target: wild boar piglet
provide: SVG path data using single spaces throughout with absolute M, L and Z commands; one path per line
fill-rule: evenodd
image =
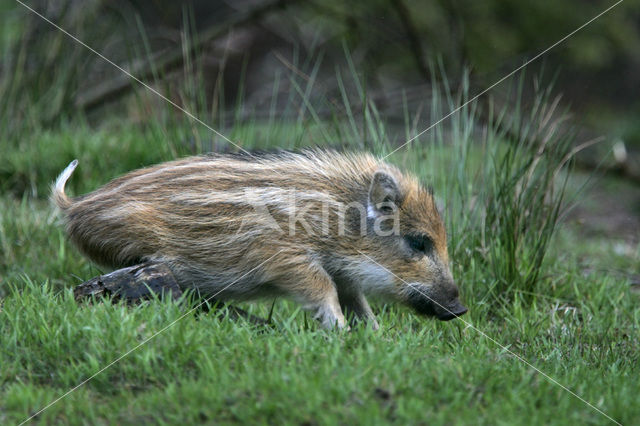
M 62 172 L 53 186 L 52 198 L 63 213 L 67 232 L 72 242 L 89 258 L 101 265 L 118 268 L 148 261 L 164 262 L 171 269 L 181 287 L 223 300 L 246 300 L 284 295 L 298 302 L 326 327 L 346 327 L 345 315 L 352 321 L 365 321 L 379 328 L 365 295 L 374 295 L 411 306 L 419 313 L 447 321 L 468 311 L 458 299 L 458 289 L 450 272 L 445 229 L 431 191 L 422 186 L 417 178 L 368 154 L 315 150 L 248 155 L 215 154 L 186 158 L 133 171 L 86 195 L 70 198 L 64 192 L 65 184 L 78 164 L 75 160 Z

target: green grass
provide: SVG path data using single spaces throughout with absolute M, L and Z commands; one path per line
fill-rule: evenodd
M 388 159 L 433 185 L 437 196 L 444 200 L 453 272 L 470 312 L 461 320 L 443 323 L 418 317 L 409 310 L 379 301 L 373 305 L 382 328 L 378 333 L 358 326 L 349 332 L 321 331 L 297 306 L 282 300 L 276 301 L 271 328 L 230 321 L 222 315 L 189 313 L 189 303 L 155 300 L 133 308 L 108 302 L 79 306 L 72 298 L 72 287 L 101 273 L 70 245 L 47 200 L 49 184 L 74 157 L 81 162 L 68 187 L 71 194 L 82 194 L 131 169 L 219 147 L 223 142 L 169 110 L 161 110 L 154 119 L 141 123 L 111 121 L 93 127 L 80 117 L 53 127 L 34 125 L 27 132 L 1 133 L 4 147 L 0 175 L 0 424 L 20 422 L 151 337 L 146 343 L 40 414 L 35 420 L 42 423 L 261 423 L 456 424 L 608 423 L 605 417 L 509 354 L 516 353 L 618 421 L 628 424 L 639 423 L 640 308 L 638 295 L 631 292 L 627 276 L 640 268 L 640 247 L 630 254 L 617 254 L 603 237 L 586 238 L 569 225 L 553 236 L 566 178 L 573 179 L 569 166 L 560 167 L 569 140 L 542 119 L 548 111 L 548 91 L 533 105 L 497 117 L 511 133 L 490 127 L 479 132 L 474 103 Z M 218 126 L 214 117 L 207 121 L 246 148 L 298 148 L 310 145 L 340 144 L 385 155 L 399 141 L 398 130 L 382 121 L 362 91 L 363 110 L 321 122 L 307 96 L 313 86 L 300 86 L 303 107 L 298 120 L 286 122 L 272 116 L 267 121 L 245 120 L 230 127 Z M 436 93 L 431 117 L 411 117 L 403 130 L 407 138 L 465 99 Z M 267 318 L 272 304 L 268 302 L 242 305 L 253 313 Z M 502 347 L 485 338 L 478 330 L 497 340 Z M 609 274 L 612 265 L 625 274 Z M 539 140 L 548 140 L 543 151 Z
M 5 294 L 0 315 L 0 337 L 1 423 L 19 422 L 187 312 L 187 316 L 38 416 L 44 424 L 55 421 L 75 423 L 199 422 L 208 420 L 217 422 L 314 423 L 352 422 L 365 424 L 386 422 L 463 423 L 606 423 L 605 418 L 516 359 L 460 321 L 443 323 L 422 319 L 399 307 L 376 305 L 382 329 L 379 333 L 361 327 L 345 333 L 319 331 L 295 306 L 280 301 L 276 306 L 272 329 L 188 312 L 185 304 L 156 300 L 135 308 L 108 303 L 78 306 L 69 288 L 96 273 L 63 239 L 60 230 L 52 225 L 47 207 L 41 202 L 4 201 L 2 237 L 22 241 L 10 255 L 15 257 L 2 284 Z M 604 275 L 584 277 L 566 262 L 546 266 L 553 273 L 547 294 L 540 295 L 532 306 L 526 305 L 516 296 L 512 306 L 477 308 L 474 295 L 464 292 L 471 309 L 465 320 L 623 423 L 632 424 L 640 418 L 640 408 L 635 402 L 640 386 L 637 380 L 640 311 L 625 282 Z M 254 313 L 266 316 L 269 303 L 250 307 Z

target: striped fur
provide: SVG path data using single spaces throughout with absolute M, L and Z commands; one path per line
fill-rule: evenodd
M 116 268 L 150 260 L 161 261 L 169 265 L 182 287 L 198 289 L 204 295 L 214 294 L 229 286 L 216 297 L 242 300 L 278 295 L 290 296 L 315 314 L 326 327 L 345 326 L 344 309 L 377 327 L 364 293 L 374 293 L 412 305 L 421 312 L 442 317 L 447 307 L 457 309 L 457 289 L 449 272 L 445 230 L 431 192 L 420 185 L 417 179 L 367 154 L 344 154 L 331 151 L 312 150 L 299 153 L 282 152 L 257 156 L 231 155 L 209 155 L 182 159 L 134 171 L 114 180 L 93 192 L 76 198 L 68 198 L 63 187 L 77 165 L 75 160 L 62 172 L 53 187 L 52 199 L 62 211 L 70 238 L 82 252 L 97 263 Z M 407 238 L 416 235 L 428 237 L 430 250 L 423 253 L 411 248 Z M 424 293 L 423 301 L 417 293 Z

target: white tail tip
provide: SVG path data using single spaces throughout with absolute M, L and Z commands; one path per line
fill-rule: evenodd
M 64 210 L 70 206 L 71 202 L 64 192 L 65 185 L 67 181 L 79 163 L 77 159 L 71 162 L 63 171 L 58 177 L 53 187 L 52 194 L 52 198 L 57 206 Z
M 67 181 L 77 166 L 79 160 L 75 159 L 68 165 L 58 177 L 55 184 L 55 190 L 59 192 L 64 193 L 64 188 Z

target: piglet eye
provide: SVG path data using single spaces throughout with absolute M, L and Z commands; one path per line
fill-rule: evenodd
M 405 237 L 405 238 L 410 248 L 414 251 L 419 252 L 424 254 L 428 254 L 432 250 L 433 244 L 432 240 L 426 235 L 409 235 Z

